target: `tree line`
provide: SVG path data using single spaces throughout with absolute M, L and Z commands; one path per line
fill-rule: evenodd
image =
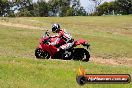
M 119 15 L 117 14 L 121 15 L 125 15 L 132 14 L 132 0 L 116 0 L 112 2 L 106 2 L 102 4 L 100 4 L 100 5 L 96 7 L 96 11 L 93 13 L 91 14 L 94 15 L 99 15 L 97 16 L 104 15 Z
M 25 16 L 37 16 L 35 17 L 40 16 L 40 17 L 47 16 L 80 16 L 84 15 L 83 16 L 87 15 L 87 14 L 84 8 L 80 5 L 80 1 L 78 0 L 49 0 L 47 1 L 43 0 L 39 0 L 36 2 L 35 3 L 31 0 L 14 0 L 10 1 L 6 0 L 0 0 L 0 16 L 20 16 L 18 17 Z
M 101 3 L 104 1 L 102 0 L 89 0 L 89 2 L 91 2 L 95 3 L 94 6 L 94 11 L 90 13 L 87 13 L 84 8 L 84 7 L 81 6 L 80 1 L 81 0 L 50 0 L 46 1 L 44 0 L 38 0 L 37 2 L 33 2 L 33 0 L 0 0 L 0 16 L 4 16 L 15 17 L 15 16 L 20 17 L 32 17 L 30 16 L 39 17 L 56 16 L 62 16 L 60 17 L 67 16 L 83 16 L 92 15 L 96 15 L 100 16 L 106 14 L 104 15 L 115 14 L 124 14 L 122 15 L 132 14 L 132 0 L 116 0 L 112 2 L 107 2 Z

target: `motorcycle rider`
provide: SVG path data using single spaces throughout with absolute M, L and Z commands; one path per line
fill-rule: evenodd
M 64 30 L 66 29 L 61 29 L 60 25 L 56 23 L 52 25 L 52 31 L 53 33 L 57 33 L 58 34 L 50 37 L 57 37 L 56 41 L 52 43 L 49 44 L 56 46 L 54 45 L 57 45 L 58 44 L 61 38 L 65 40 L 66 44 L 60 46 L 57 50 L 58 51 L 65 50 L 71 48 L 74 43 L 74 39 L 72 37 L 69 33 Z

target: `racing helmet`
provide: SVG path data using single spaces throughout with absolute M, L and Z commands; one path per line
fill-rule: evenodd
M 54 33 L 58 33 L 56 32 L 60 30 L 60 25 L 55 23 L 55 24 L 52 25 L 52 32 Z

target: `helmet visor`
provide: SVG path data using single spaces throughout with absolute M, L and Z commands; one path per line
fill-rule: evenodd
M 52 32 L 56 32 L 56 28 L 54 26 L 52 29 Z

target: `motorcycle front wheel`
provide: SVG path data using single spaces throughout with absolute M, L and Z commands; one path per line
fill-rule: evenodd
M 35 51 L 35 55 L 37 59 L 49 59 L 50 57 L 49 53 L 47 52 L 41 52 L 43 51 L 39 48 L 36 48 Z

